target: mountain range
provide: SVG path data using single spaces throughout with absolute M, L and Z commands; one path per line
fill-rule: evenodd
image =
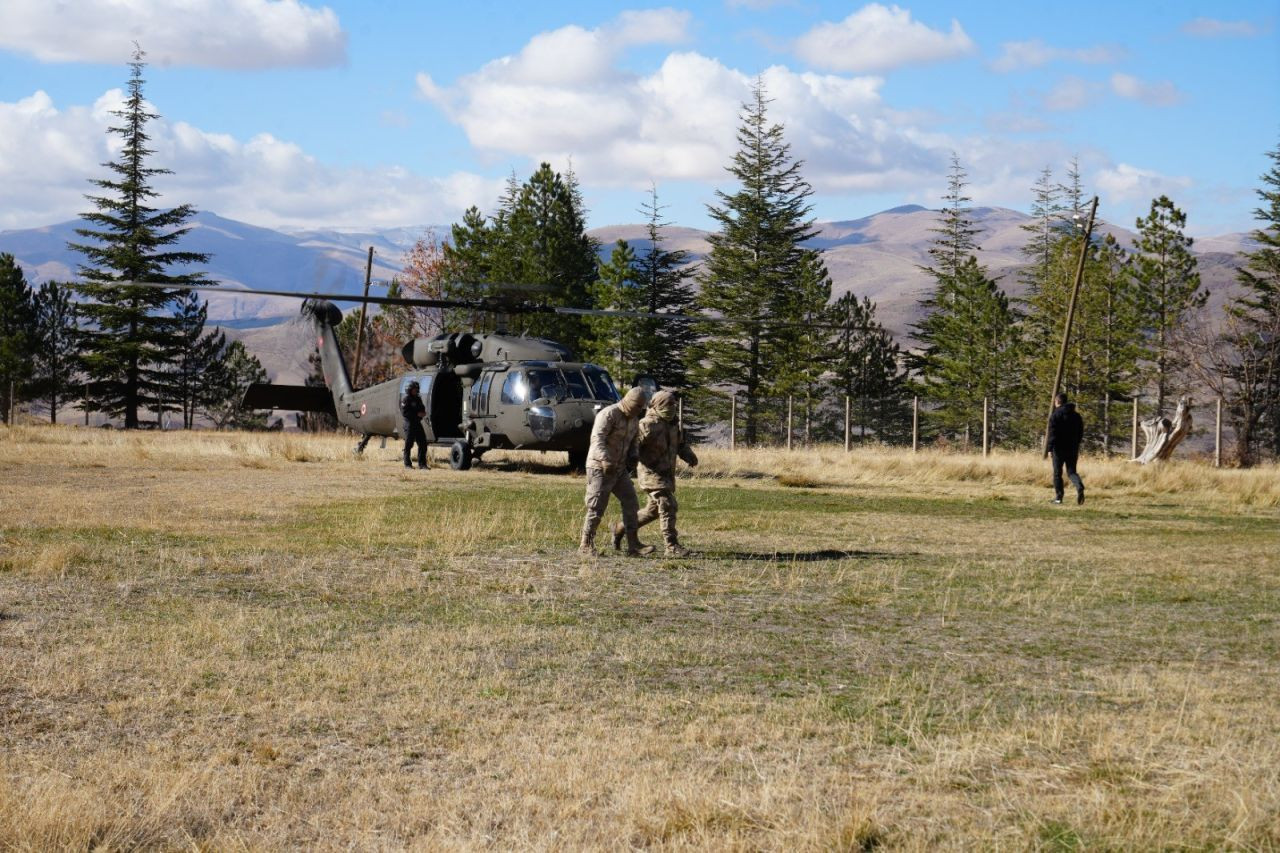
M 182 240 L 181 249 L 211 254 L 210 262 L 200 266 L 207 278 L 222 285 L 226 291 L 207 293 L 210 319 L 244 341 L 278 381 L 301 381 L 310 333 L 287 321 L 298 316 L 296 299 L 246 294 L 245 288 L 358 295 L 362 289 L 369 246 L 374 248 L 373 280 L 384 285 L 402 268 L 405 254 L 430 228 L 272 230 L 200 211 L 190 221 L 191 230 Z M 919 303 L 932 281 L 920 268 L 927 261 L 939 215 L 935 210 L 908 204 L 855 220 L 818 223 L 812 245 L 823 250 L 835 297 L 850 291 L 876 302 L 878 319 L 903 342 L 907 339 L 912 323 L 919 319 Z M 0 252 L 13 254 L 31 282 L 72 279 L 83 257 L 67 247 L 85 222 L 74 220 L 40 228 L 0 231 Z M 969 213 L 978 228 L 979 260 L 1012 296 L 1022 295 L 1017 271 L 1027 262 L 1020 252 L 1029 235 L 1021 228 L 1032 220 L 1027 214 L 1005 208 L 980 206 Z M 1194 244 L 1203 284 L 1210 293 L 1210 311 L 1216 311 L 1234 290 L 1239 253 L 1252 245 L 1246 233 L 1196 239 Z M 606 257 L 617 239 L 626 239 L 640 255 L 648 248 L 646 224 L 604 226 L 590 231 Z M 706 231 L 671 225 L 663 230 L 665 249 L 685 249 L 696 263 L 709 251 Z M 1123 245 L 1132 246 L 1134 232 L 1104 222 L 1097 228 L 1114 234 Z M 447 235 L 448 228 L 435 227 L 436 235 Z

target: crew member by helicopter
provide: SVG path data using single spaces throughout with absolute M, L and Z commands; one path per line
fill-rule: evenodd
M 682 459 L 692 467 L 698 464 L 697 456 L 685 440 L 682 428 L 678 421 L 679 399 L 675 392 L 663 390 L 654 395 L 638 428 L 639 479 L 640 487 L 648 493 L 648 502 L 638 516 L 638 528 L 659 518 L 667 556 L 686 556 L 689 552 L 679 543 L 676 525 L 675 470 L 677 458 Z M 612 531 L 614 548 L 619 550 L 625 531 L 621 524 L 615 524 Z
M 418 467 L 425 470 L 429 467 L 427 459 L 427 441 L 422 419 L 426 413 L 426 407 L 419 394 L 420 387 L 418 381 L 413 381 L 408 384 L 401 409 L 403 419 L 402 430 L 404 438 L 403 463 L 406 468 L 412 468 L 410 452 L 416 442 Z
M 582 554 L 595 554 L 594 538 L 611 494 L 618 498 L 623 518 L 622 525 L 627 544 L 627 556 L 641 556 L 652 552 L 654 548 L 642 544 L 638 537 L 638 499 L 628 470 L 637 456 L 636 440 L 639 422 L 647 397 L 646 390 L 634 386 L 620 401 L 601 410 L 594 419 L 586 465 L 586 512 L 579 549 Z

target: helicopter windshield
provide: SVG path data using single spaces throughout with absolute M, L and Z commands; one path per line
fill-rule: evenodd
M 616 402 L 620 397 L 608 373 L 597 366 L 590 365 L 582 369 L 535 368 L 524 371 L 520 378 L 509 376 L 503 390 L 504 402 L 530 402 L 541 398 L 595 400 Z
M 559 371 L 553 368 L 526 370 L 529 402 L 541 398 L 557 398 L 565 396 L 563 381 Z
M 618 401 L 620 396 L 609 374 L 602 368 L 590 365 L 584 368 L 583 372 L 592 389 L 592 398 L 599 400 Z

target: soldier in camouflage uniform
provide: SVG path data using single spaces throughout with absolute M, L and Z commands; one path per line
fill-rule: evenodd
M 594 538 L 611 494 L 618 498 L 623 516 L 621 528 L 628 544 L 627 554 L 631 557 L 651 553 L 653 549 L 642 544 L 637 537 L 638 501 L 629 471 L 637 457 L 636 439 L 639 420 L 645 406 L 646 392 L 640 388 L 632 388 L 620 402 L 602 409 L 595 418 L 586 465 L 586 513 L 579 549 L 583 554 L 595 554 Z
M 672 391 L 660 391 L 652 398 L 647 412 L 638 427 L 639 479 L 641 488 L 649 494 L 648 502 L 636 519 L 640 527 L 659 518 L 668 556 L 684 556 L 689 552 L 679 543 L 676 526 L 675 469 L 677 457 L 691 466 L 696 466 L 698 462 L 696 455 L 686 441 L 678 421 L 679 397 Z M 613 543 L 615 548 L 620 548 L 625 531 L 621 524 L 613 527 Z

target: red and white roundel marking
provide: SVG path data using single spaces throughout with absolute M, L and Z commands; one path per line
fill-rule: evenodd
M 360 408 L 360 412 L 363 417 L 367 412 L 367 403 L 362 403 Z

